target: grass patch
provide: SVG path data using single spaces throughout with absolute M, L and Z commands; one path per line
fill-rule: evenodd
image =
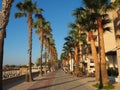
M 101 89 L 106 90 L 113 90 L 115 87 L 112 85 L 108 85 L 110 86 L 103 86 L 103 88 Z M 94 84 L 93 86 L 99 89 L 100 84 L 96 83 L 98 84 Z

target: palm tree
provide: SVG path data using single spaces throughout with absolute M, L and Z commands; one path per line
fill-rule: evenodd
M 47 61 L 48 53 L 47 55 L 48 44 L 48 40 L 51 36 L 52 28 L 51 30 L 50 22 L 45 22 L 45 26 L 44 27 L 45 29 L 43 41 L 45 48 L 45 68 L 47 68 Z
M 78 24 L 82 25 L 80 26 L 83 27 L 83 30 L 88 33 L 88 36 L 91 43 L 90 46 L 91 44 L 92 54 L 92 55 L 94 59 L 95 70 L 96 72 L 95 71 L 96 80 L 99 81 L 99 64 L 98 59 L 97 52 L 95 44 L 95 42 L 94 38 L 93 33 L 96 29 L 96 26 L 94 22 L 95 22 L 94 18 L 90 18 L 93 17 L 91 14 L 90 10 L 86 8 L 86 9 L 81 7 L 76 9 L 75 9 L 73 13 L 73 16 L 76 16 L 77 14 L 77 18 L 76 21 L 80 23 Z
M 114 21 L 115 35 L 116 41 L 116 45 L 117 51 L 116 49 L 117 57 L 118 65 L 118 69 L 119 75 L 118 76 L 118 80 L 120 80 L 120 56 L 119 58 L 120 54 L 120 48 L 119 50 L 120 46 L 120 22 L 119 24 L 120 18 L 120 8 L 118 8 L 120 4 L 120 0 L 115 0 L 115 6 L 117 6 L 117 7 L 116 11 L 118 12 L 113 13 L 116 15 L 114 16 L 118 15 L 116 16 L 118 17 L 115 17 Z
M 37 13 L 42 11 L 42 9 L 38 8 L 36 8 L 36 2 L 32 3 L 32 1 L 30 0 L 24 0 L 24 2 L 19 2 L 16 6 L 19 10 L 19 12 L 15 14 L 15 18 L 19 18 L 25 16 L 26 17 L 27 15 L 27 21 L 28 19 L 27 23 L 28 21 L 28 44 L 29 42 L 28 47 L 29 61 L 29 65 L 28 70 L 29 68 L 29 74 L 28 72 L 29 77 L 28 81 L 30 82 L 33 81 L 32 74 L 31 66 L 32 58 L 32 22 L 33 22 L 32 18 L 32 14 Z
M 73 62 L 72 64 L 72 58 L 74 60 L 74 46 L 73 37 L 69 35 L 68 36 L 64 38 L 66 42 L 64 43 L 63 47 L 63 51 L 66 57 L 65 61 L 66 59 L 69 63 L 70 64 L 72 65 L 69 65 L 70 67 L 69 66 L 71 74 L 74 70 L 74 66 L 73 68 L 74 61 Z
M 47 68 L 47 58 L 48 54 L 47 56 L 47 51 L 45 47 L 45 51 L 43 55 L 43 58 L 45 58 L 45 69 L 48 69 Z M 45 74 L 47 74 L 46 70 L 45 70 Z
M 53 36 L 51 39 L 50 37 L 49 46 L 49 51 L 51 64 L 51 69 L 53 69 L 53 48 L 55 44 L 54 41 Z
M 69 34 L 73 37 L 74 45 L 75 59 L 76 62 L 75 73 L 78 77 L 79 73 L 79 49 L 81 52 L 80 48 L 81 50 L 81 45 L 80 44 L 83 40 L 83 35 L 86 35 L 84 34 L 83 34 L 82 29 L 78 23 L 79 22 L 74 23 L 76 24 L 72 23 L 68 26 L 72 28 L 72 29 Z
M 73 50 L 74 48 L 73 37 L 69 35 L 70 36 L 68 36 L 64 38 L 66 42 L 64 43 L 63 48 L 63 52 L 67 54 L 64 54 L 67 56 L 65 57 L 71 56 L 71 57 L 67 59 L 72 59 L 73 57 Z
M 87 0 L 83 0 L 84 3 L 87 8 L 88 8 L 95 13 L 98 27 L 98 32 L 99 38 L 100 42 L 99 40 L 100 46 L 100 52 L 101 56 L 100 54 L 101 68 L 102 73 L 101 77 L 102 75 L 102 80 L 103 86 L 106 85 L 110 84 L 109 83 L 107 72 L 106 67 L 105 51 L 104 44 L 103 31 L 102 16 L 102 15 L 108 11 L 111 11 L 109 10 L 113 9 L 113 7 L 112 3 L 109 3 L 109 0 L 93 0 L 90 2 Z
M 78 8 L 75 10 L 74 11 L 72 15 L 75 16 L 76 20 L 75 18 L 75 24 L 70 24 L 69 26 L 73 29 L 72 32 L 73 30 L 72 34 L 73 32 L 75 37 L 74 39 L 76 44 L 79 44 L 77 45 L 79 48 L 77 51 L 77 48 L 75 48 L 76 50 L 76 55 L 78 51 L 80 48 L 81 49 L 81 46 L 82 45 L 79 45 L 82 41 L 83 43 L 82 38 L 82 34 L 80 34 L 84 32 L 84 31 L 80 24 L 79 19 L 81 18 L 79 18 L 81 10 L 80 12 L 79 8 Z M 81 50 L 80 50 L 80 54 L 81 52 Z M 82 58 L 81 56 L 80 58 Z M 77 57 L 78 57 L 78 56 L 77 55 Z M 77 59 L 77 58 L 76 57 L 76 59 Z M 77 66 L 78 66 L 78 65 L 77 64 Z M 80 47 L 79 47 L 79 46 L 80 46 Z
M 55 64 L 57 63 L 54 63 L 58 60 L 57 57 L 57 51 L 55 45 L 55 40 L 53 38 L 52 34 L 50 33 L 51 38 L 50 36 L 48 42 L 49 47 L 48 45 L 49 56 L 51 64 L 52 65 L 50 65 L 52 70 L 55 69 Z
M 4 49 L 4 39 L 6 36 L 6 28 L 9 21 L 10 10 L 12 6 L 12 4 L 14 0 L 3 0 L 2 5 L 2 11 L 0 12 L 2 17 L 2 21 L 1 19 L 0 21 L 2 25 L 1 24 L 0 35 L 0 90 L 2 90 L 2 71 L 3 67 L 2 69 L 3 65 L 3 61 Z
M 98 59 L 97 52 L 96 48 L 95 43 L 93 32 L 97 30 L 98 27 L 97 26 L 95 14 L 92 12 L 90 11 L 93 11 L 88 8 L 84 8 L 80 7 L 81 8 L 77 8 L 74 12 L 73 15 L 75 15 L 77 14 L 77 15 L 78 20 L 77 18 L 76 20 L 78 23 L 79 21 L 79 23 L 83 28 L 85 32 L 88 32 L 88 36 L 91 43 L 92 55 L 94 59 L 95 70 L 96 72 L 95 71 L 96 79 L 98 82 L 99 80 L 99 64 Z M 102 16 L 103 18 L 102 22 L 103 26 L 103 30 L 106 31 L 110 31 L 110 28 L 105 26 L 107 25 L 106 24 L 110 23 L 110 21 L 107 17 L 109 16 L 107 14 L 103 14 Z M 76 13 L 80 12 L 78 13 L 80 14 L 78 14 Z
M 56 66 L 58 58 L 57 60 L 57 51 L 54 43 L 52 46 L 52 51 L 51 49 L 52 54 L 51 52 L 52 59 L 51 57 L 52 62 L 52 66 L 53 70 L 57 69 L 57 66 Z
M 48 68 L 46 67 L 47 63 L 47 59 L 46 61 L 47 57 L 47 53 L 48 43 L 48 38 L 51 37 L 51 33 L 52 29 L 51 30 L 50 22 L 45 22 L 44 25 L 43 40 L 43 43 L 45 47 L 45 68 Z M 46 72 L 45 71 L 45 73 L 46 73 Z
M 41 41 L 40 52 L 40 59 L 41 57 L 40 64 L 40 72 L 39 76 L 42 77 L 43 76 L 42 73 L 42 60 L 43 46 L 43 40 L 45 32 L 44 25 L 45 27 L 45 20 L 42 14 L 37 14 L 35 15 L 37 19 L 38 20 L 34 23 L 34 27 L 38 28 L 37 29 L 36 32 L 39 36 L 39 40 Z

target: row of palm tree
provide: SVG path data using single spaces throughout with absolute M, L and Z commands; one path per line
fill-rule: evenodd
M 49 55 L 51 56 L 49 56 L 52 63 L 52 60 L 56 60 L 58 59 L 53 56 L 57 54 L 56 51 L 57 53 L 55 46 L 55 44 L 52 33 L 51 34 L 52 30 L 50 24 L 50 22 L 46 21 L 41 12 L 40 14 L 36 14 L 37 21 L 33 23 L 33 26 L 37 29 L 36 32 L 39 36 L 39 40 L 41 41 L 40 44 L 41 42 L 40 51 L 40 67 L 41 65 L 40 70 L 40 75 L 42 78 L 42 63 L 43 49 L 43 44 L 45 47 L 45 53 L 49 52 Z M 53 65 L 51 62 L 51 67 Z M 46 58 L 45 61 L 46 63 Z
M 24 16 L 27 17 L 28 27 L 28 47 L 29 61 L 29 66 L 28 71 L 29 69 L 29 73 L 28 76 L 29 74 L 29 79 L 27 80 L 32 81 L 33 81 L 32 75 L 31 71 L 32 72 L 31 68 L 32 58 L 32 26 L 33 20 L 32 16 L 33 14 L 41 12 L 43 10 L 41 8 L 37 8 L 36 6 L 36 2 L 32 3 L 32 1 L 30 0 L 24 0 L 24 2 L 19 2 L 16 6 L 18 9 L 20 11 L 15 14 L 15 18 L 20 18 Z
M 19 11 L 16 13 L 15 14 L 15 18 L 20 18 L 24 16 L 27 17 L 28 29 L 28 50 L 29 58 L 28 65 L 29 63 L 28 68 L 29 72 L 28 73 L 28 80 L 29 82 L 33 81 L 32 72 L 32 65 L 31 67 L 32 59 L 32 32 L 33 28 L 37 28 L 36 33 L 39 34 L 39 38 L 41 46 L 40 49 L 40 60 L 41 58 L 40 66 L 42 67 L 42 57 L 43 45 L 44 45 L 46 49 L 46 52 L 50 53 L 49 54 L 49 58 L 51 61 L 52 63 L 52 60 L 56 60 L 57 62 L 57 51 L 55 45 L 55 44 L 52 33 L 51 34 L 52 30 L 50 24 L 50 22 L 47 22 L 43 16 L 42 13 L 43 9 L 39 8 L 36 7 L 37 2 L 32 2 L 32 0 L 25 0 L 22 2 L 17 3 L 16 7 Z M 3 0 L 2 13 L 3 22 L 2 29 L 0 32 L 0 78 L 1 76 L 0 81 L 0 90 L 2 90 L 2 71 L 3 57 L 4 52 L 3 54 L 4 49 L 3 51 L 4 45 L 4 41 L 6 30 L 5 31 L 9 18 L 11 6 L 13 2 L 13 0 Z M 37 22 L 34 22 L 33 15 L 35 15 L 36 21 Z M 40 70 L 40 76 L 42 76 L 42 68 Z
M 53 60 L 53 59 L 57 60 L 57 55 L 55 59 L 54 56 L 55 54 L 56 56 L 57 52 L 55 47 L 55 43 L 51 33 L 52 31 L 50 24 L 50 22 L 46 21 L 42 14 L 43 9 L 39 8 L 36 7 L 37 2 L 32 3 L 32 1 L 30 0 L 24 0 L 24 2 L 19 2 L 16 6 L 19 10 L 21 12 L 19 12 L 15 14 L 15 18 L 20 17 L 27 16 L 28 22 L 27 20 L 28 24 L 28 39 L 29 47 L 28 51 L 29 55 L 29 69 L 28 67 L 29 72 L 28 77 L 29 75 L 29 82 L 33 81 L 31 70 L 32 54 L 32 29 L 33 27 L 36 28 L 36 32 L 39 36 L 40 44 L 41 44 L 40 49 L 40 72 L 39 76 L 43 77 L 42 76 L 42 58 L 43 50 L 43 46 L 44 44 L 45 48 L 47 48 L 49 53 L 50 53 L 51 58 L 49 59 Z M 34 13 L 35 15 L 36 20 L 34 23 L 32 16 Z M 48 47 L 49 44 L 49 49 Z M 52 55 L 53 53 L 54 55 Z
M 73 52 L 76 65 L 75 72 L 78 73 L 78 67 L 79 63 L 78 58 L 79 58 L 78 54 L 79 52 L 77 51 L 81 51 L 80 48 L 82 46 L 78 44 L 81 42 L 85 42 L 86 38 L 86 34 L 87 34 L 91 43 L 90 42 L 91 46 L 92 55 L 94 59 L 94 63 L 96 72 L 95 73 L 96 77 L 96 81 L 99 81 L 100 79 L 100 88 L 101 88 L 106 85 L 109 85 L 109 82 L 106 67 L 106 61 L 105 54 L 104 41 L 103 34 L 105 30 L 110 31 L 110 27 L 107 27 L 107 24 L 110 23 L 110 20 L 107 13 L 108 12 L 112 10 L 115 10 L 118 6 L 120 2 L 119 0 L 115 0 L 115 2 L 111 2 L 110 4 L 109 0 L 94 0 L 90 1 L 86 0 L 83 0 L 83 2 L 85 6 L 83 7 L 78 8 L 74 10 L 73 15 L 74 17 L 75 15 L 75 23 L 71 25 L 70 23 L 70 25 L 72 29 L 70 32 L 71 35 L 65 38 L 66 41 L 64 45 L 63 53 L 67 53 L 68 55 L 72 50 Z M 98 54 L 98 50 L 96 49 L 94 36 L 93 34 L 96 30 L 98 33 L 99 51 L 99 56 Z M 61 58 L 63 59 L 67 59 L 62 56 L 67 54 L 65 54 L 61 54 Z M 70 37 L 72 41 L 68 41 L 68 39 L 66 40 L 66 38 L 69 38 Z M 72 45 L 70 45 L 70 42 L 72 42 Z M 82 38 L 84 40 L 81 40 L 81 36 Z M 74 48 L 69 48 L 71 46 Z M 68 46 L 66 43 L 69 43 Z M 83 36 L 84 34 L 84 38 Z M 100 60 L 100 64 L 99 62 Z M 81 59 L 81 56 L 80 57 Z

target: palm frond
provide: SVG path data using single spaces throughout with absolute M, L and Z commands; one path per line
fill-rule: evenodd
M 35 14 L 35 18 L 40 19 L 44 19 L 43 15 L 41 14 Z
M 103 19 L 102 22 L 103 27 L 104 26 L 112 22 L 111 21 L 110 19 Z
M 78 7 L 80 8 L 77 8 L 73 11 L 72 16 L 74 16 L 78 17 L 80 14 L 80 13 L 84 12 L 85 9 L 82 7 Z
M 98 2 L 101 0 L 91 0 L 90 2 L 87 0 L 83 0 L 83 2 L 85 5 L 86 6 L 90 9 L 97 8 L 99 8 L 100 4 L 99 6 L 100 3 Z
M 76 28 L 76 24 L 74 23 L 70 23 L 68 26 L 68 27 L 74 29 L 72 28 Z
M 33 22 L 32 25 L 34 28 L 37 28 L 37 22 Z
M 24 11 L 23 3 L 21 2 L 19 2 L 16 6 L 20 11 Z
M 17 12 L 19 13 L 15 13 L 15 18 L 20 18 L 24 16 L 26 17 L 27 16 L 26 13 L 21 13 Z
M 104 27 L 103 30 L 104 32 L 108 31 L 111 32 L 111 28 L 109 27 Z
M 34 32 L 37 34 L 41 33 L 40 32 L 40 30 L 38 29 Z
M 43 13 L 41 12 L 45 11 L 41 8 L 37 8 L 36 10 L 35 8 L 33 12 L 39 13 Z

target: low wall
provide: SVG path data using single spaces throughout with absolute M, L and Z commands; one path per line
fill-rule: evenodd
M 23 79 L 25 80 L 26 75 L 27 74 L 16 77 L 11 78 L 3 80 L 3 85 L 10 83 L 12 83 L 20 80 Z M 33 77 L 37 75 L 39 72 L 35 72 L 31 74 L 33 75 Z

